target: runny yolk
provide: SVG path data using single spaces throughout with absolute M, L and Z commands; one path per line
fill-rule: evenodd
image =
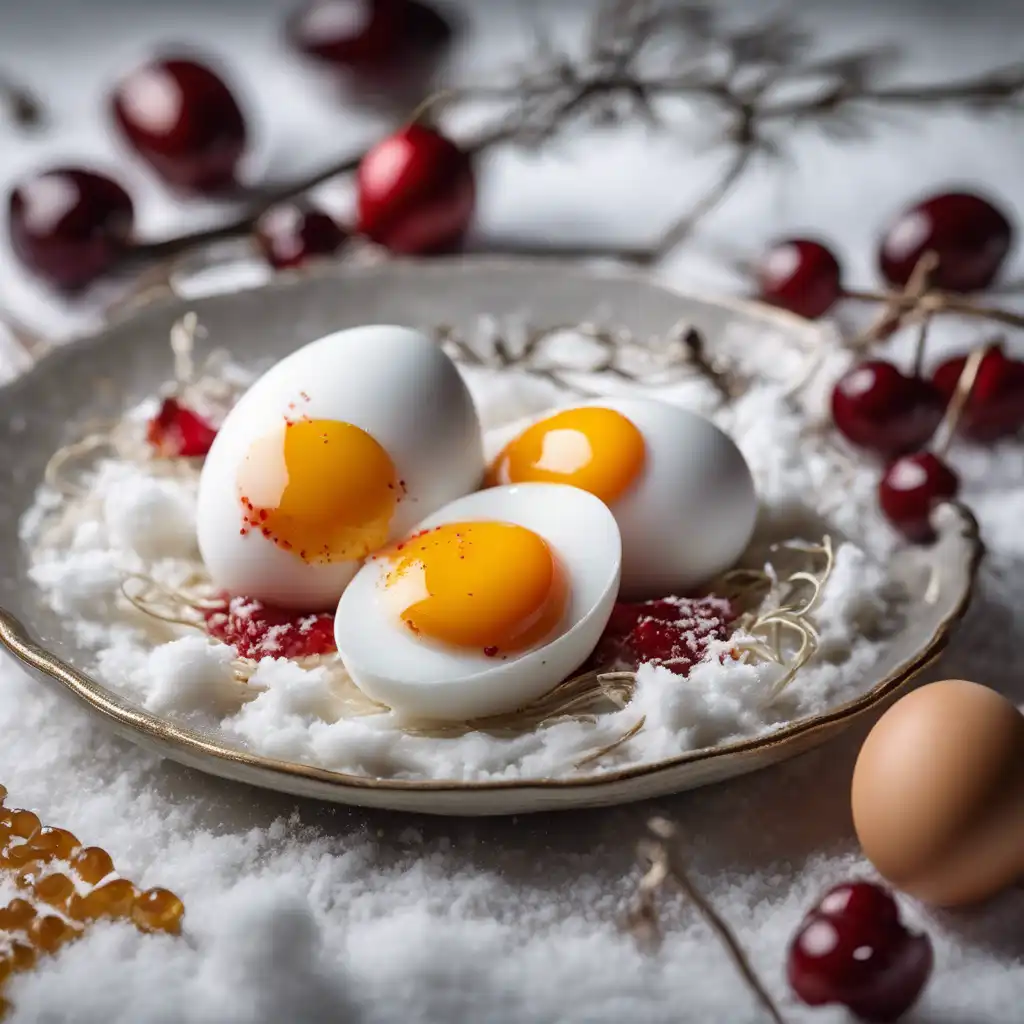
M 562 411 L 533 424 L 504 448 L 492 465 L 487 479 L 490 485 L 536 481 L 568 484 L 587 491 L 609 504 L 623 494 L 640 474 L 645 463 L 645 445 L 643 436 L 634 424 L 619 412 L 601 407 L 584 407 Z
M 389 564 L 383 582 L 388 602 L 414 634 L 454 647 L 478 649 L 490 657 L 526 649 L 548 636 L 562 620 L 568 598 L 568 581 L 557 558 L 543 538 L 521 526 L 503 522 L 450 523 L 417 534 L 381 553 Z
M 280 428 L 252 443 L 238 471 L 237 488 L 242 510 L 242 533 L 257 532 L 308 563 L 344 562 L 363 558 L 387 542 L 390 523 L 404 487 L 387 452 L 366 431 L 341 421 L 317 419 L 283 423 Z

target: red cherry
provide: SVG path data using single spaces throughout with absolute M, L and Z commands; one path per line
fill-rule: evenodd
M 832 413 L 836 427 L 851 443 L 889 458 L 920 448 L 932 435 L 941 421 L 945 405 L 937 389 L 927 380 L 902 374 L 896 367 L 882 360 L 871 360 L 855 366 L 840 378 L 832 392 Z
M 905 286 L 917 262 L 928 251 L 934 251 L 939 261 L 931 282 L 939 289 L 957 292 L 980 291 L 993 283 L 1011 247 L 1013 229 L 1007 217 L 983 197 L 966 193 L 949 193 L 933 196 L 904 211 L 885 231 L 880 252 L 880 269 L 886 280 L 899 287 Z
M 173 398 L 167 398 L 163 402 L 158 412 L 147 424 L 147 441 L 158 456 L 166 458 L 184 457 L 188 458 L 206 456 L 218 431 L 202 417 Z
M 9 231 L 13 250 L 26 268 L 60 290 L 71 293 L 83 289 L 112 268 L 130 243 L 134 220 L 133 204 L 127 192 L 112 179 L 92 171 L 70 168 L 56 168 L 27 179 L 15 186 L 9 197 Z
M 756 268 L 761 300 L 809 319 L 815 319 L 827 313 L 842 295 L 841 270 L 837 259 L 827 247 L 816 241 L 805 239 L 788 239 L 775 244 L 764 253 Z
M 326 213 L 307 204 L 292 203 L 274 207 L 262 216 L 256 226 L 256 240 L 264 256 L 273 267 L 280 269 L 299 267 L 309 259 L 334 255 L 344 244 L 348 236 L 338 223 Z
M 183 191 L 197 193 L 218 192 L 237 185 L 237 171 L 246 147 L 247 135 L 245 119 L 233 95 L 223 80 L 210 68 L 188 59 L 156 59 L 130 72 L 116 87 L 112 97 L 114 119 L 129 142 L 167 184 Z
M 297 49 L 329 65 L 355 71 L 391 87 L 395 84 L 386 80 L 396 75 L 405 77 L 410 64 L 429 63 L 446 49 L 454 34 L 453 25 L 434 8 L 417 0 L 311 0 L 290 19 L 287 32 Z
M 787 972 L 792 991 L 807 1005 L 818 1006 L 833 1003 L 844 1005 L 864 1022 L 894 1022 L 915 1003 L 931 973 L 933 962 L 932 945 L 927 935 L 910 932 L 901 922 L 895 899 L 883 888 L 867 882 L 851 882 L 832 888 L 806 916 L 790 945 Z
M 1017 433 L 1024 424 L 1024 363 L 1007 357 L 1000 346 L 995 346 L 982 358 L 974 384 L 958 425 L 959 433 L 974 441 L 989 442 Z M 946 360 L 933 373 L 933 382 L 947 402 L 952 398 L 966 362 L 966 355 Z
M 959 478 L 943 460 L 928 451 L 900 457 L 887 467 L 879 485 L 879 501 L 881 509 L 892 525 L 911 541 L 917 543 L 928 543 L 936 538 L 930 517 L 937 506 L 956 497 L 959 490 Z
M 471 158 L 455 144 L 433 129 L 417 124 L 412 124 L 375 145 L 363 158 L 357 173 L 359 232 L 396 253 L 409 255 L 441 252 L 456 248 L 471 223 L 475 205 L 475 182 Z

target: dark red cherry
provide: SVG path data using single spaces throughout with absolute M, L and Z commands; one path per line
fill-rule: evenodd
M 968 400 L 958 424 L 958 431 L 962 436 L 978 442 L 990 442 L 1017 433 L 1024 425 L 1024 363 L 1007 357 L 1000 346 L 993 346 L 982 359 Z M 933 382 L 947 403 L 952 398 L 966 363 L 966 355 L 946 360 L 933 373 Z
M 797 997 L 810 1006 L 844 1004 L 859 1020 L 880 1023 L 896 1021 L 916 1002 L 931 973 L 933 962 L 932 944 L 926 934 L 912 933 L 902 924 L 895 900 L 884 888 L 867 882 L 851 882 L 832 888 L 806 916 L 790 945 L 787 969 L 790 984 Z
M 189 59 L 155 59 L 132 71 L 116 85 L 111 101 L 115 121 L 128 141 L 166 183 L 178 190 L 194 193 L 221 192 L 237 185 L 238 168 L 246 148 L 247 131 L 244 117 L 233 94 L 223 80 L 210 68 Z
M 765 252 L 756 267 L 760 298 L 765 302 L 787 310 L 809 319 L 815 319 L 827 313 L 842 295 L 840 264 L 832 252 L 821 243 L 806 239 L 788 239 L 776 243 Z
M 407 255 L 443 252 L 457 248 L 471 223 L 475 205 L 475 180 L 471 158 L 451 141 L 432 128 L 414 123 L 381 141 L 364 156 L 357 173 L 358 207 L 358 228 L 361 233 L 394 252 Z
M 271 208 L 258 221 L 255 232 L 257 243 L 268 262 L 277 269 L 294 268 L 312 259 L 334 255 L 345 243 L 348 236 L 341 226 L 328 214 L 305 203 L 288 203 Z
M 922 378 L 906 376 L 891 364 L 880 360 L 871 360 L 855 366 L 840 378 L 832 392 L 832 414 L 837 429 L 853 444 L 888 458 L 918 449 L 931 437 L 942 418 L 945 405 L 939 392 L 932 383 Z
M 61 291 L 72 293 L 83 289 L 112 268 L 130 244 L 134 221 L 133 204 L 127 192 L 116 182 L 102 174 L 77 168 L 55 168 L 28 178 L 15 186 L 9 197 L 9 231 L 13 250 L 27 269 Z
M 920 452 L 898 458 L 887 467 L 879 485 L 879 501 L 881 509 L 892 525 L 910 541 L 916 543 L 928 543 L 935 539 L 935 532 L 931 522 L 932 513 L 938 505 L 955 498 L 959 490 L 959 477 L 942 459 L 930 452 Z
M 409 64 L 432 60 L 445 50 L 454 35 L 454 25 L 431 6 L 418 0 L 310 0 L 289 19 L 288 34 L 297 49 L 329 65 L 355 71 L 383 82 L 387 76 L 406 73 Z
M 886 280 L 895 286 L 904 287 L 921 257 L 928 251 L 934 251 L 939 261 L 931 280 L 933 286 L 946 291 L 967 292 L 985 289 L 993 283 L 1011 247 L 1013 230 L 1009 219 L 985 198 L 967 193 L 947 193 L 931 197 L 904 211 L 885 231 L 880 251 L 880 269 Z

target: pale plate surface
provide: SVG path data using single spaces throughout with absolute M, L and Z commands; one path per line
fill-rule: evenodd
M 60 349 L 0 393 L 0 642 L 40 677 L 57 681 L 104 716 L 118 733 L 171 759 L 209 773 L 299 795 L 349 804 L 440 814 L 502 814 L 625 803 L 698 787 L 773 764 L 816 746 L 845 728 L 855 717 L 885 702 L 940 652 L 968 600 L 981 548 L 974 519 L 961 505 L 941 509 L 939 542 L 929 549 L 901 552 L 896 571 L 932 579 L 925 600 L 915 604 L 904 629 L 894 638 L 863 696 L 826 714 L 800 720 L 770 736 L 688 753 L 669 761 L 557 780 L 461 783 L 380 780 L 351 776 L 257 756 L 169 723 L 118 696 L 81 670 L 91 659 L 26 578 L 26 557 L 18 538 L 18 524 L 51 456 L 85 421 L 111 417 L 158 389 L 170 372 L 166 341 L 171 325 L 188 310 L 195 312 L 217 346 L 230 348 L 240 361 L 276 358 L 329 331 L 367 323 L 447 324 L 472 331 L 481 316 L 529 318 L 533 323 L 551 325 L 605 317 L 641 336 L 664 333 L 682 319 L 692 323 L 712 341 L 730 325 L 741 321 L 791 335 L 794 344 L 806 348 L 823 341 L 814 325 L 756 305 L 696 298 L 623 272 L 600 272 L 541 262 L 457 260 L 420 264 L 392 263 L 370 268 L 331 268 L 285 277 L 256 290 L 153 305 L 93 337 Z

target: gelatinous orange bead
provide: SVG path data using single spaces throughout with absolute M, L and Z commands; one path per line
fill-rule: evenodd
M 14 971 L 18 972 L 30 970 L 36 964 L 38 956 L 35 948 L 26 942 L 14 941 L 11 945 L 9 953 Z
M 47 866 L 40 862 L 30 862 L 20 868 L 14 882 L 20 887 L 27 889 L 34 889 L 44 875 Z
M 90 885 L 96 885 L 114 871 L 114 865 L 112 859 L 106 851 L 97 847 L 84 847 L 74 853 L 70 861 L 72 869 L 82 881 Z
M 12 960 L 8 956 L 4 955 L 0 957 L 0 989 L 4 985 L 9 976 L 13 973 L 14 967 Z
M 36 909 L 27 901 L 16 897 L 5 906 L 0 908 L 0 931 L 23 930 L 36 916 Z
M 60 860 L 68 860 L 81 846 L 80 841 L 70 832 L 61 828 L 45 826 L 28 840 L 29 845 L 35 849 L 45 852 Z
M 69 914 L 77 920 L 92 920 L 103 917 L 124 918 L 130 917 L 138 891 L 131 881 L 123 879 L 117 879 L 106 883 L 84 896 L 72 899 L 69 904 Z
M 0 824 L 8 826 L 10 825 L 12 813 L 11 809 L 4 806 L 0 806 Z
M 0 783 L 0 805 L 2 805 L 6 799 L 8 792 L 7 788 Z
M 3 856 L 3 863 L 7 866 L 16 868 L 34 862 L 45 863 L 53 859 L 53 854 L 48 851 L 35 849 L 29 842 L 7 846 Z
M 22 809 L 13 809 L 11 813 L 10 824 L 13 835 L 27 840 L 36 834 L 41 829 L 41 824 L 37 815 L 30 811 Z
M 41 901 L 55 907 L 64 907 L 75 890 L 74 882 L 64 874 L 56 873 L 45 876 L 34 884 L 34 892 Z
M 36 919 L 30 927 L 29 936 L 37 948 L 48 953 L 53 953 L 69 940 L 77 936 L 79 930 L 63 919 L 54 915 L 48 915 Z
M 179 934 L 185 907 L 182 902 L 174 893 L 162 888 L 152 888 L 139 895 L 135 901 L 132 911 L 132 918 L 138 927 L 147 931 L 162 931 L 172 934 Z

